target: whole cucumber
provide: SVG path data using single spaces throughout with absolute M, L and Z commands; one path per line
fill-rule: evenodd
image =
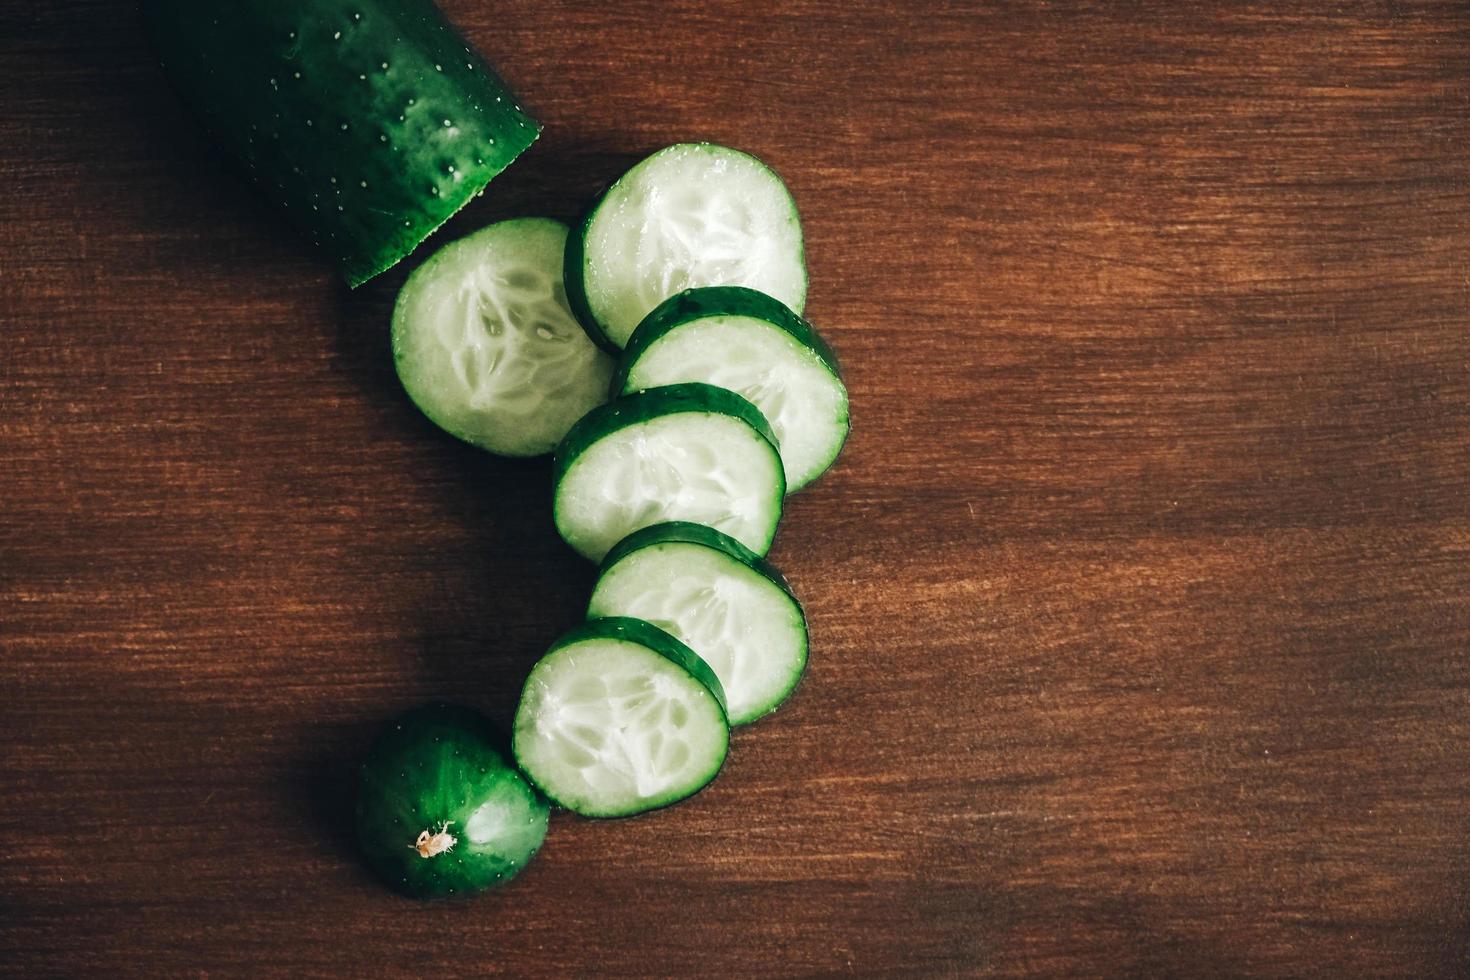
M 537 138 L 540 129 L 489 65 L 470 48 L 430 0 L 143 0 L 143 9 L 168 74 L 177 90 L 265 195 L 281 206 L 306 236 L 336 260 L 349 284 L 356 286 L 392 266 L 473 197 Z

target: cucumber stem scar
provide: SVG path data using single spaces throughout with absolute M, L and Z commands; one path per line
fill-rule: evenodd
M 457 838 L 448 832 L 448 828 L 453 821 L 446 821 L 441 824 L 437 832 L 431 833 L 430 829 L 421 831 L 414 843 L 409 846 L 417 851 L 420 857 L 426 859 L 451 850 L 457 842 Z

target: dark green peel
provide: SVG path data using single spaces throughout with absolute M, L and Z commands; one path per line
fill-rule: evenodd
M 842 372 L 835 353 L 809 322 L 779 301 L 759 291 L 740 286 L 715 286 L 687 289 L 668 298 L 653 309 L 635 329 L 622 353 L 611 387 L 612 397 L 624 394 L 629 371 L 644 352 L 673 329 L 696 320 L 720 316 L 740 316 L 761 320 L 783 331 L 815 354 L 835 377 L 841 380 Z
M 734 538 L 714 528 L 687 521 L 670 521 L 642 528 L 630 534 L 615 545 L 604 557 L 599 567 L 599 576 L 605 574 L 622 559 L 642 549 L 663 544 L 687 544 L 710 548 L 754 569 L 795 600 L 795 595 L 782 574 L 768 561 Z
M 353 287 L 392 266 L 479 192 L 535 140 L 541 130 L 491 68 L 465 42 L 430 0 L 244 0 L 231 3 L 202 3 L 197 0 L 144 0 L 143 8 L 166 69 L 177 90 L 264 194 L 280 206 L 307 237 L 335 259 Z
M 547 803 L 508 760 L 503 739 L 477 711 L 438 703 L 406 713 L 381 735 L 360 767 L 356 826 L 363 853 L 374 870 L 392 886 L 419 898 L 471 893 L 508 882 L 531 860 L 545 837 L 549 810 Z
M 554 461 L 554 483 L 562 478 L 581 453 L 600 439 L 623 428 L 666 415 L 682 412 L 702 412 L 728 415 L 746 422 L 775 450 L 778 442 L 766 419 L 755 406 L 739 394 L 707 384 L 694 382 L 670 385 L 629 394 L 589 411 L 568 433 L 556 450 Z
M 614 616 L 591 620 L 563 635 L 547 651 L 548 655 L 562 648 L 591 639 L 623 640 L 636 643 L 654 652 L 684 670 L 710 691 L 722 710 L 726 707 L 727 701 L 723 687 L 714 671 L 688 646 L 665 631 L 645 621 L 630 617 Z

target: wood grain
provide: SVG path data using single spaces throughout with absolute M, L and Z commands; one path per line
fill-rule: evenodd
M 495 461 L 436 433 L 398 390 L 386 352 L 387 314 L 404 269 L 350 294 L 227 172 L 165 88 L 129 2 L 0 2 L 0 328 L 0 792 L 0 970 L 22 976 L 707 975 L 1465 975 L 1470 949 L 1470 9 L 1460 2 L 1083 3 L 454 0 L 445 7 L 548 125 L 544 139 L 437 241 L 511 214 L 574 215 L 597 186 L 661 143 L 703 137 L 754 150 L 783 172 L 803 209 L 811 267 L 810 313 L 843 357 L 854 401 L 855 434 L 838 468 L 791 504 L 774 555 L 808 605 L 814 663 L 795 701 L 737 737 L 724 775 L 695 801 L 650 817 L 606 824 L 558 817 L 539 862 L 507 891 L 469 904 L 416 906 L 381 889 L 352 854 L 347 771 L 382 721 L 430 696 L 451 696 L 508 719 L 524 670 L 580 612 L 592 575 L 550 529 L 547 464 Z

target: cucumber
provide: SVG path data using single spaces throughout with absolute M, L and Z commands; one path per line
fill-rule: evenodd
M 613 548 L 605 558 L 588 607 L 588 618 L 622 616 L 639 618 L 661 628 L 693 649 L 715 671 L 726 695 L 730 724 L 747 724 L 777 708 L 797 686 L 807 662 L 808 632 L 802 608 L 778 571 L 737 541 L 712 528 L 685 522 L 670 522 L 638 530 Z
M 237 0 L 228 4 L 191 0 L 144 0 L 143 8 L 166 71 L 176 89 L 255 184 L 314 242 L 337 262 L 352 287 L 392 266 L 479 192 L 534 141 L 541 130 L 491 68 L 464 41 L 430 0 Z
M 683 143 L 664 148 L 632 167 L 597 200 L 568 244 L 566 277 L 573 310 L 595 341 L 614 352 L 623 347 L 639 322 L 664 299 L 688 287 L 737 284 L 767 292 L 800 314 L 804 306 L 807 282 L 801 226 L 794 201 L 778 175 L 758 159 L 742 152 L 709 143 Z
M 761 413 L 742 396 L 707 384 L 694 383 L 661 387 L 618 398 L 590 412 L 572 428 L 557 450 L 554 465 L 553 513 L 557 529 L 567 543 L 588 559 L 599 562 L 615 543 L 642 527 L 671 520 L 684 520 L 719 528 L 761 556 L 769 550 L 781 514 L 786 482 L 774 436 Z
M 510 763 L 497 746 L 505 744 L 483 716 L 469 708 L 435 703 L 403 715 L 377 739 L 360 767 L 356 821 L 360 846 L 370 866 L 388 883 L 417 898 L 464 894 L 504 884 L 526 866 L 542 844 L 548 825 L 549 805 Z
M 724 286 L 689 289 L 664 301 L 639 324 L 624 350 L 613 385 L 614 395 L 680 382 L 701 381 L 736 391 L 758 407 L 776 434 L 784 466 L 788 493 L 801 489 L 826 471 L 837 457 L 849 432 L 848 398 L 835 355 L 809 324 L 776 299 L 746 287 Z
M 587 817 L 615 817 L 632 815 L 683 800 L 708 784 L 720 770 L 728 751 L 729 731 L 720 683 L 708 666 L 688 647 L 652 625 L 628 617 L 592 620 L 560 638 L 533 668 L 525 684 L 514 720 L 513 753 L 524 772 L 554 803 Z
M 502 221 L 441 249 L 410 276 L 399 296 L 393 318 L 392 338 L 395 366 L 406 391 L 423 413 L 447 432 L 491 452 L 511 456 L 532 456 L 551 452 L 579 418 L 606 399 L 614 361 L 590 341 L 567 309 L 562 279 L 562 262 L 567 226 L 548 219 L 526 218 Z

